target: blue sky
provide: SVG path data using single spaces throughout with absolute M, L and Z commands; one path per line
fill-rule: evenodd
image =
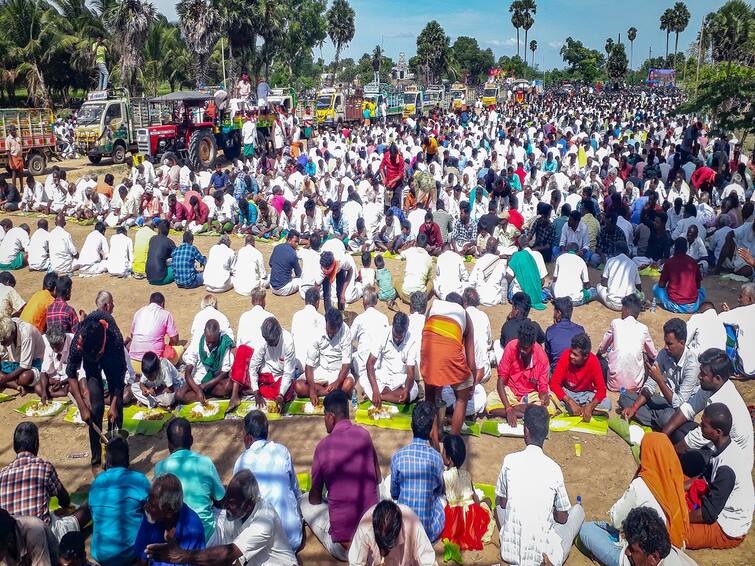
M 469 0 L 465 2 L 441 0 L 349 0 L 356 13 L 356 33 L 353 41 L 345 51 L 344 56 L 357 58 L 381 43 L 386 54 L 396 60 L 402 50 L 411 58 L 416 49 L 416 37 L 429 20 L 437 19 L 453 41 L 457 36 L 466 35 L 476 38 L 483 48 L 491 47 L 497 57 L 516 54 L 516 32 L 510 22 L 509 0 Z M 626 40 L 626 30 L 633 25 L 639 30 L 634 45 L 634 62 L 636 67 L 646 59 L 652 46 L 653 57 L 665 53 L 665 33 L 659 30 L 659 18 L 663 11 L 675 3 L 671 0 L 538 0 L 538 10 L 533 28 L 529 32 L 529 39 L 536 39 L 539 45 L 534 62 L 543 69 L 564 66 L 558 52 L 566 37 L 571 36 L 582 41 L 588 46 L 602 51 L 607 37 L 616 38 L 620 32 Z M 679 39 L 680 51 L 694 41 L 704 16 L 724 4 L 726 0 L 685 0 L 691 15 L 690 23 Z M 165 0 L 156 0 L 156 6 L 171 19 L 175 19 L 175 3 Z M 330 60 L 334 52 L 331 42 L 327 39 L 321 51 L 326 60 Z M 673 51 L 673 33 L 670 40 L 670 51 Z M 315 49 L 315 56 L 319 56 L 319 49 Z M 523 46 L 523 30 L 521 40 Z

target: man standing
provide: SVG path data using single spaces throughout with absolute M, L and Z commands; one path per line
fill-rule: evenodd
M 308 494 L 300 499 L 302 517 L 328 552 L 337 559 L 343 561 L 347 560 L 347 552 L 363 513 L 378 502 L 378 484 L 381 477 L 379 462 L 369 432 L 362 427 L 353 424 L 349 419 L 349 398 L 343 391 L 336 390 L 326 396 L 324 403 L 324 420 L 328 436 L 319 442 L 315 450 L 312 465 L 312 487 Z M 327 488 L 327 502 L 323 497 L 323 487 Z M 443 510 L 441 506 L 440 511 L 442 518 Z
M 391 197 L 390 206 L 400 208 L 402 204 L 402 190 L 404 182 L 404 158 L 400 153 L 396 144 L 392 143 L 389 148 L 389 151 L 385 153 L 381 162 L 379 169 L 382 184 L 391 192 Z
M 501 558 L 510 564 L 540 564 L 545 556 L 553 566 L 560 566 L 566 561 L 573 542 L 584 520 L 584 511 L 580 505 L 571 506 L 564 482 L 562 470 L 557 463 L 545 455 L 542 448 L 548 433 L 549 418 L 547 410 L 542 406 L 529 405 L 524 414 L 524 430 L 525 450 L 505 456 L 495 489 L 496 499 L 496 517 L 500 532 Z
M 21 139 L 17 133 L 17 128 L 15 124 L 11 124 L 8 128 L 8 134 L 6 138 L 5 143 L 9 156 L 8 165 L 11 175 L 12 184 L 14 188 L 18 189 L 17 182 L 18 177 L 20 180 L 24 168 L 23 153 Z
M 106 64 L 106 48 L 104 44 L 104 40 L 102 36 L 98 36 L 93 46 L 93 49 L 95 57 L 95 65 L 98 71 L 99 75 L 98 90 L 103 90 L 107 89 L 109 74 Z

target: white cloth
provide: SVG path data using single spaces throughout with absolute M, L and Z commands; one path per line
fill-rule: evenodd
M 351 334 L 347 325 L 343 322 L 341 327 L 332 338 L 328 337 L 326 330 L 312 342 L 307 352 L 306 365 L 313 368 L 315 382 L 331 384 L 336 380 L 343 365 L 350 365 L 352 358 Z
M 5 234 L 0 243 L 0 264 L 9 264 L 13 262 L 18 254 L 27 250 L 30 243 L 30 239 L 28 234 L 22 227 L 14 227 Z
M 261 333 L 261 325 L 267 318 L 275 316 L 260 306 L 261 305 L 255 305 L 250 310 L 245 312 L 240 316 L 237 333 L 236 346 L 248 345 L 255 349 L 263 340 Z
M 710 348 L 726 349 L 726 330 L 715 309 L 711 308 L 705 311 L 693 314 L 687 322 L 687 347 L 696 352 L 701 353 Z
M 494 306 L 506 302 L 506 293 L 508 286 L 506 276 L 508 269 L 508 265 L 506 260 L 492 253 L 488 253 L 479 258 L 475 264 L 470 275 L 470 283 L 477 291 L 482 305 L 487 306 Z
M 374 341 L 369 355 L 376 357 L 375 368 L 375 373 L 377 384 L 381 391 L 386 387 L 391 390 L 395 390 L 406 384 L 408 368 L 416 366 L 417 354 L 415 341 L 405 336 L 401 343 L 396 344 L 393 338 L 393 333 L 389 332 L 382 341 Z M 416 398 L 416 381 L 413 385 L 412 396 Z M 369 380 L 365 378 L 364 380 L 369 386 Z M 371 386 L 369 393 L 365 390 L 368 395 L 371 391 Z
M 744 371 L 750 374 L 755 373 L 755 335 L 755 304 L 737 307 L 728 311 L 722 312 L 718 315 L 720 323 L 736 326 L 737 330 L 738 352 L 741 357 Z
M 425 291 L 428 280 L 432 272 L 432 258 L 424 248 L 416 247 L 411 247 L 401 252 L 401 257 L 406 260 L 405 265 L 404 278 L 402 284 L 402 291 L 408 295 L 417 291 Z
M 236 255 L 232 248 L 224 244 L 215 244 L 209 249 L 208 257 L 203 276 L 205 286 L 208 290 L 222 292 L 230 289 L 232 285 L 231 278 L 233 272 L 236 264 Z
M 107 263 L 107 269 L 110 274 L 115 275 L 123 275 L 129 272 L 131 269 L 134 257 L 133 244 L 132 240 L 126 235 L 115 233 L 110 240 L 109 251 Z
M 260 344 L 254 347 L 254 352 L 249 363 L 249 373 L 251 389 L 255 392 L 259 390 L 259 373 L 270 373 L 276 381 L 281 378 L 280 394 L 285 396 L 293 381 L 296 367 L 295 347 L 292 334 L 283 328 L 281 336 L 276 346 L 271 346 L 263 339 Z
M 232 281 L 235 292 L 248 297 L 255 288 L 267 286 L 267 275 L 263 257 L 261 252 L 256 247 L 249 245 L 245 245 L 237 253 L 234 270 L 233 271 Z
M 488 354 L 492 351 L 493 343 L 491 325 L 487 314 L 478 308 L 470 305 L 466 310 L 472 324 L 474 332 L 475 363 L 478 370 L 484 369 L 482 384 L 488 381 L 491 375 L 490 355 Z
M 317 311 L 312 305 L 305 305 L 304 308 L 294 313 L 291 324 L 291 333 L 293 337 L 296 357 L 300 367 L 303 368 L 306 362 L 307 353 L 314 340 L 325 332 L 325 321 L 324 316 Z
M 553 285 L 553 294 L 555 298 L 568 297 L 573 302 L 577 302 L 583 299 L 582 291 L 585 283 L 589 283 L 589 275 L 586 263 L 580 256 L 574 253 L 561 253 L 556 260 L 553 275 L 554 280 Z
M 109 246 L 107 240 L 103 234 L 96 230 L 92 230 L 87 236 L 81 250 L 80 255 L 76 263 L 80 267 L 92 266 L 99 263 L 108 258 L 109 250 Z
M 438 256 L 436 266 L 436 275 L 433 286 L 434 291 L 440 298 L 445 299 L 446 295 L 453 292 L 459 293 L 463 292 L 465 284 L 469 278 L 469 275 L 464 264 L 464 257 L 450 249 L 443 252 Z
M 661 519 L 668 520 L 663 509 L 651 492 L 644 480 L 640 477 L 637 477 L 632 480 L 627 489 L 620 499 L 616 501 L 609 511 L 609 515 L 611 523 L 615 528 L 620 530 L 623 522 L 631 510 L 638 507 L 648 507 L 656 511 Z
M 616 302 L 620 303 L 623 298 L 633 293 L 637 290 L 636 286 L 642 283 L 636 263 L 631 259 L 622 253 L 607 260 L 602 276 L 602 278 L 607 279 L 607 297 L 610 302 Z
M 50 233 L 46 230 L 42 229 L 37 229 L 31 236 L 28 248 L 28 259 L 29 269 L 35 271 L 46 271 L 50 265 L 49 244 Z
M 387 316 L 373 307 L 369 307 L 362 313 L 356 316 L 351 326 L 351 336 L 352 342 L 356 343 L 356 349 L 353 354 L 353 358 L 357 375 L 361 378 L 366 368 L 367 361 L 375 343 L 381 343 L 389 332 L 389 321 Z
M 50 232 L 49 242 L 50 268 L 59 274 L 70 274 L 73 270 L 73 262 L 78 252 L 71 236 L 64 228 L 57 226 Z

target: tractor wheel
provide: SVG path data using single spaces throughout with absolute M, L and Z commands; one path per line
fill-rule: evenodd
M 241 138 L 240 131 L 234 131 L 225 138 L 224 144 L 224 155 L 227 162 L 231 163 L 237 158 L 238 158 L 241 152 Z
M 100 155 L 89 155 L 88 158 L 90 162 L 91 163 L 95 165 L 99 164 L 101 162 L 102 156 Z
M 31 175 L 36 176 L 43 174 L 46 166 L 46 159 L 41 153 L 35 152 L 28 155 L 27 162 L 27 169 Z
M 210 130 L 202 129 L 192 133 L 189 141 L 188 154 L 190 162 L 196 167 L 213 168 L 217 157 L 217 147 L 214 134 Z
M 113 148 L 112 153 L 112 160 L 114 164 L 121 164 L 125 162 L 126 156 L 126 148 L 124 144 L 120 143 L 116 143 Z

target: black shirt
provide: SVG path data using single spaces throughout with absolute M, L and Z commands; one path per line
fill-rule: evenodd
M 499 218 L 497 214 L 493 213 L 486 213 L 479 217 L 478 223 L 484 227 L 491 236 L 495 228 L 499 222 Z
M 72 341 L 66 368 L 66 375 L 71 379 L 77 379 L 78 369 L 83 365 L 87 379 L 101 379 L 104 372 L 110 394 L 123 392 L 126 365 L 122 335 L 113 317 L 104 311 L 97 310 L 90 313 L 81 323 Z M 95 337 L 94 342 L 101 345 L 103 333 L 106 339 L 102 352 L 87 351 L 88 345 L 85 336 Z
M 501 328 L 500 341 L 502 346 L 505 347 L 508 342 L 518 338 L 518 331 L 521 325 L 526 320 L 529 318 L 520 316 L 506 321 Z M 542 345 L 546 339 L 545 334 L 540 326 L 537 322 L 531 321 L 537 328 L 537 342 Z
M 176 246 L 176 245 L 169 237 L 158 234 L 151 238 L 149 242 L 146 266 L 146 273 L 148 281 L 160 281 L 165 278 L 167 270 L 167 262 Z

